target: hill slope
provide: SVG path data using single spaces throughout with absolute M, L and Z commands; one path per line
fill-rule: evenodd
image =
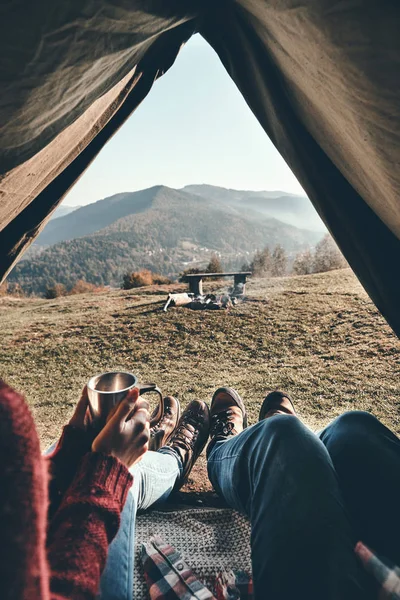
M 177 190 L 163 186 L 156 186 L 143 190 L 118 194 L 79 208 L 63 216 L 61 212 L 73 207 L 59 207 L 52 220 L 38 238 L 35 244 L 45 247 L 59 242 L 86 236 L 106 227 L 126 216 L 145 212 L 151 208 L 155 199 L 162 193 L 164 203 L 180 198 L 183 211 L 185 201 L 190 202 L 199 197 L 208 202 L 208 209 L 228 210 L 233 213 L 248 218 L 272 217 L 296 227 L 316 231 L 325 231 L 325 227 L 308 199 L 304 196 L 295 195 L 280 191 L 262 191 L 258 192 L 227 189 L 209 185 L 189 185 L 181 190 Z
M 80 208 L 79 206 L 73 206 L 61 205 L 56 208 L 56 209 L 51 217 L 51 220 L 53 220 L 67 215 Z
M 244 214 L 248 213 L 249 209 L 258 212 L 267 217 L 273 217 L 284 222 L 300 228 L 305 228 L 315 231 L 326 231 L 325 225 L 320 218 L 309 200 L 306 196 L 296 195 L 281 191 L 254 191 L 236 190 L 207 185 L 190 185 L 183 188 L 186 191 L 212 199 L 216 202 L 224 204 L 236 209 L 240 212 Z
M 60 242 L 86 236 L 106 227 L 115 221 L 128 215 L 144 211 L 151 207 L 155 193 L 156 188 L 150 188 L 139 192 L 127 193 L 121 193 L 82 207 L 62 217 L 53 220 L 49 222 L 44 230 L 36 240 L 37 245 L 48 246 Z
M 134 372 L 141 381 L 156 381 L 165 394 L 175 395 L 184 406 L 195 397 L 209 402 L 214 389 L 226 384 L 235 387 L 244 398 L 251 423 L 256 422 L 261 401 L 268 390 L 282 388 L 292 393 L 299 414 L 311 427 L 320 428 L 343 411 L 353 409 L 369 410 L 400 434 L 398 368 L 400 344 L 349 269 L 317 275 L 267 280 L 250 279 L 247 288 L 249 300 L 230 311 L 192 311 L 182 308 L 173 308 L 164 314 L 162 307 L 170 287 L 163 290 L 145 288 L 129 292 L 117 291 L 66 297 L 55 300 L 0 298 L 0 324 L 2 335 L 0 350 L 0 375 L 25 395 L 34 413 L 37 426 L 44 446 L 57 438 L 72 412 L 82 387 L 92 374 L 117 368 Z
M 300 229 L 255 212 L 247 211 L 246 215 L 235 207 L 180 190 L 176 190 L 162 186 L 157 186 L 144 191 L 117 195 L 82 208 L 66 216 L 51 222 L 40 237 L 39 243 L 53 245 L 41 253 L 19 263 L 10 275 L 9 280 L 19 282 L 26 291 L 40 293 L 49 285 L 59 282 L 69 286 L 81 278 L 93 283 L 119 286 L 126 271 L 141 268 L 149 268 L 174 277 L 195 259 L 206 264 L 212 251 L 220 252 L 226 269 L 232 265 L 236 268 L 258 248 L 280 244 L 288 251 L 292 252 L 316 243 L 321 237 L 321 233 Z

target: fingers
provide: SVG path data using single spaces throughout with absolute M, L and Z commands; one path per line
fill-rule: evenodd
M 139 391 L 137 388 L 133 388 L 133 389 L 129 391 L 125 397 L 118 405 L 112 418 L 117 418 L 118 420 L 122 420 L 126 419 L 133 410 L 139 397 Z
M 81 395 L 76 407 L 75 412 L 76 415 L 83 419 L 86 413 L 88 406 L 89 401 L 87 387 L 86 384 L 82 390 Z
M 103 452 L 115 456 L 129 468 L 138 462 L 148 449 L 150 434 L 148 404 L 145 400 L 139 398 L 139 391 L 136 389 L 131 392 L 118 406 L 114 414 L 106 424 L 94 441 L 92 447 L 93 452 Z
M 113 407 L 109 413 L 106 421 L 107 423 L 111 421 L 118 411 L 122 411 L 119 414 L 118 420 L 129 420 L 135 412 L 136 408 L 144 408 L 149 409 L 149 404 L 141 399 L 135 400 L 137 394 L 131 393 L 134 391 L 130 391 L 128 395 L 118 404 Z
M 138 432 L 144 431 L 147 425 L 149 428 L 149 422 L 150 418 L 148 410 L 148 403 L 145 401 L 138 401 L 133 411 L 129 416 L 129 420 L 135 420 L 135 430 Z
M 142 419 L 141 414 L 138 418 L 135 414 L 135 418 L 128 423 L 132 423 L 132 428 L 133 438 L 135 442 L 137 456 L 141 457 L 148 451 L 150 436 L 150 425 L 148 417 L 146 420 Z M 144 415 L 144 411 L 138 411 L 141 413 Z
M 135 404 L 130 416 L 135 416 L 139 414 L 140 413 L 145 412 L 149 417 L 149 403 L 145 400 L 141 398 L 135 403 Z
M 140 399 L 135 405 L 135 407 L 126 424 L 133 436 L 132 438 L 135 442 L 138 456 L 142 456 L 147 451 L 150 437 L 150 416 L 148 410 L 148 403 L 144 400 Z
M 73 415 L 70 421 L 70 424 L 76 427 L 85 428 L 86 417 L 89 404 L 87 389 L 87 385 L 82 390 L 80 398 L 77 404 Z

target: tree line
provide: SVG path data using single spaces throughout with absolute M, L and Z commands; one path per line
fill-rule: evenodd
M 332 237 L 327 233 L 313 250 L 309 248 L 299 252 L 291 259 L 281 245 L 277 245 L 272 250 L 267 246 L 262 250 L 258 250 L 250 263 L 245 263 L 242 267 L 242 271 L 251 271 L 255 277 L 274 277 L 283 276 L 291 274 L 296 275 L 304 275 L 328 271 L 347 267 L 348 264 Z
M 299 252 L 294 256 L 287 253 L 285 249 L 279 244 L 272 248 L 266 246 L 261 250 L 257 250 L 250 262 L 246 262 L 237 270 L 249 271 L 256 277 L 275 277 L 291 275 L 304 275 L 338 269 L 348 266 L 345 259 L 331 236 L 327 233 L 313 249 L 308 248 Z M 131 289 L 137 287 L 173 283 L 172 279 L 156 272 L 150 268 L 144 268 L 136 271 L 128 271 L 124 274 L 120 285 L 122 289 Z M 106 289 L 103 284 L 97 285 L 80 278 L 67 287 L 64 283 L 53 282 L 45 288 L 43 297 L 50 299 L 61 296 L 85 293 L 95 293 Z M 203 272 L 218 273 L 225 271 L 219 255 L 213 254 L 207 266 L 189 268 L 180 273 L 178 280 L 183 281 L 186 274 Z M 13 282 L 4 282 L 0 287 L 0 295 L 24 296 L 24 292 L 20 284 Z

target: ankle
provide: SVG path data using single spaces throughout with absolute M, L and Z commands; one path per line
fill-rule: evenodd
M 172 445 L 165 445 L 157 451 L 163 454 L 166 454 L 172 457 L 176 460 L 178 468 L 180 473 L 180 477 L 182 477 L 184 466 L 184 457 L 182 457 L 182 454 L 179 448 Z

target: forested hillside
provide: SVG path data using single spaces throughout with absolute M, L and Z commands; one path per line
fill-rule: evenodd
M 51 221 L 38 240 L 39 244 L 50 246 L 26 260 L 20 262 L 9 276 L 9 281 L 18 283 L 26 293 L 43 293 L 46 288 L 57 282 L 71 288 L 79 278 L 98 285 L 119 286 L 126 271 L 146 268 L 174 277 L 189 265 L 196 265 L 209 260 L 210 254 L 217 252 L 223 260 L 225 267 L 239 268 L 258 248 L 280 244 L 289 254 L 313 245 L 321 239 L 323 233 L 301 229 L 266 216 L 260 212 L 249 210 L 245 213 L 234 206 L 195 194 L 162 186 L 157 186 L 140 192 L 120 194 L 79 209 L 63 217 Z

